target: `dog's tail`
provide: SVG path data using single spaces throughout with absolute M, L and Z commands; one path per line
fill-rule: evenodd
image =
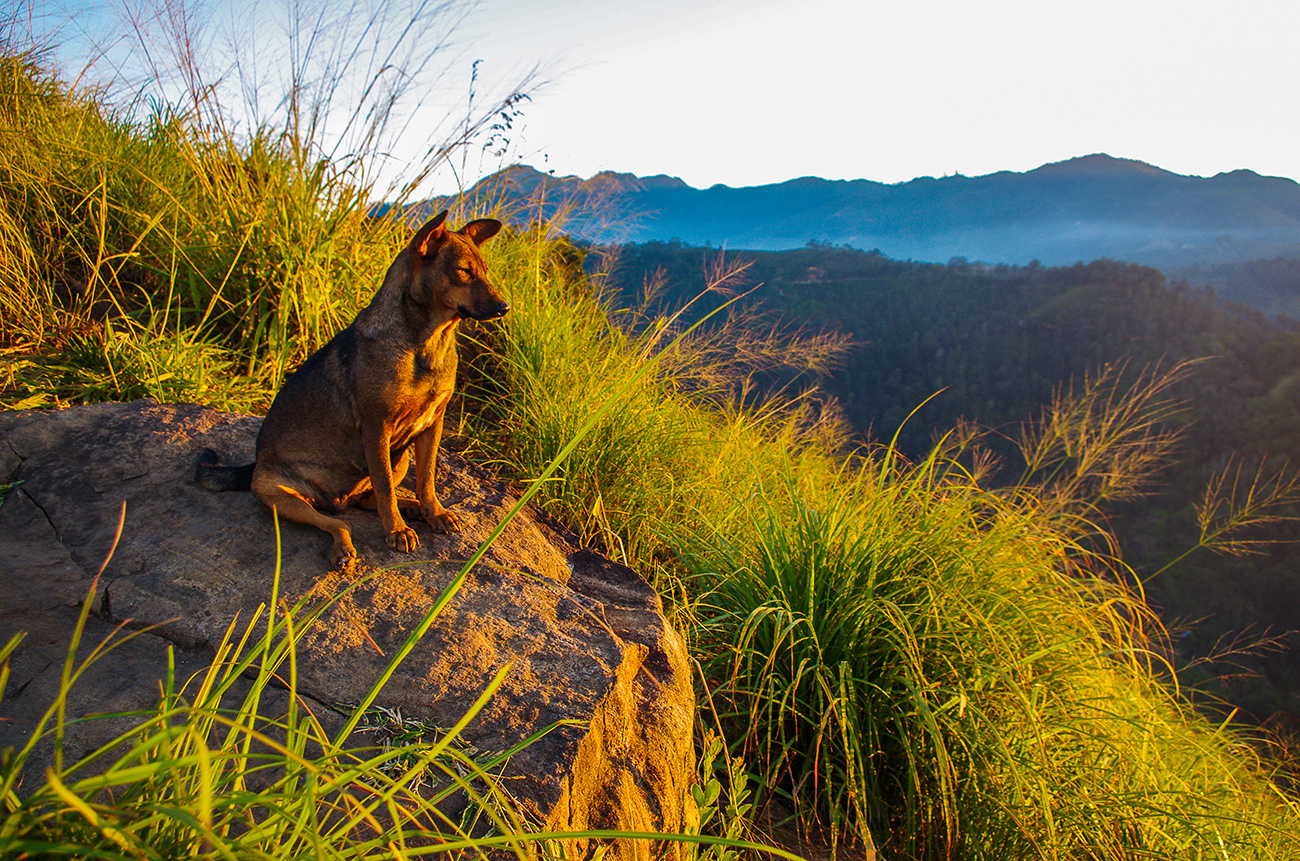
M 236 467 L 220 467 L 220 458 L 214 450 L 205 448 L 199 455 L 195 477 L 197 482 L 208 490 L 215 491 L 250 490 L 255 463 Z

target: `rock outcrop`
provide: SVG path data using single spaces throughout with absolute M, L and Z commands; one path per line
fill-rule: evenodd
M 62 410 L 0 413 L 0 484 L 22 482 L 0 503 L 0 644 L 19 629 L 30 633 L 11 661 L 12 676 L 0 712 L 0 747 L 21 742 L 56 687 L 76 609 L 112 544 L 123 499 L 127 507 L 121 541 L 103 573 L 95 626 L 156 626 L 108 659 L 75 693 L 69 708 L 96 712 L 153 706 L 167 642 L 175 644 L 181 667 L 202 665 L 235 616 L 245 620 L 270 597 L 277 545 L 271 517 L 249 493 L 211 493 L 192 480 L 197 452 L 209 446 L 238 463 L 251 461 L 259 419 L 193 406 L 142 401 Z M 513 756 L 507 774 L 510 791 L 546 830 L 682 831 L 693 770 L 693 699 L 687 658 L 681 638 L 665 623 L 657 595 L 634 571 L 583 549 L 536 511 L 525 509 L 494 542 L 449 606 L 385 687 L 378 702 L 445 727 L 455 723 L 503 665 L 512 667 L 503 686 L 464 734 L 480 750 L 503 750 L 556 721 L 569 721 Z M 329 705 L 359 701 L 419 619 L 519 498 L 512 488 L 445 450 L 437 461 L 439 497 L 462 517 L 463 532 L 439 537 L 415 520 L 423 545 L 410 556 L 389 551 L 374 512 L 348 510 L 365 580 L 306 633 L 297 661 L 299 694 Z M 331 539 L 311 527 L 283 523 L 281 594 L 289 603 L 304 595 L 335 595 L 352 579 L 328 572 Z M 629 840 L 614 856 L 649 857 L 650 845 Z M 89 749 L 101 742 L 91 721 L 72 742 Z M 594 848 L 577 844 L 568 848 L 579 858 Z

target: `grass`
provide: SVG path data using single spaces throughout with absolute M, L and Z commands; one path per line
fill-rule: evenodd
M 838 338 L 795 333 L 725 310 L 688 332 L 682 315 L 657 316 L 609 305 L 581 250 L 546 227 L 506 231 L 487 246 L 488 266 L 513 308 L 499 324 L 475 328 L 459 422 L 476 458 L 493 463 L 591 544 L 652 577 L 701 664 L 703 713 L 716 713 L 716 735 L 700 737 L 704 772 L 694 793 L 712 835 L 735 838 L 790 811 L 794 829 L 843 849 L 873 844 L 889 859 L 1300 858 L 1300 809 L 1271 764 L 1237 728 L 1210 723 L 1187 706 L 1163 660 L 1163 634 L 1099 525 L 1106 501 L 1137 492 L 1164 450 L 1165 375 L 1122 387 L 1118 369 L 1067 390 L 1023 438 L 1024 470 L 1015 486 L 1000 486 L 970 429 L 957 429 L 919 463 L 906 463 L 889 448 L 852 449 L 834 410 L 807 385 L 847 346 Z M 344 324 L 368 298 L 407 233 L 398 220 L 370 218 L 369 149 L 330 159 L 312 137 L 324 125 L 283 121 L 236 134 L 201 89 L 187 113 L 160 107 L 141 118 L 57 80 L 38 54 L 9 50 L 0 57 L 0 132 L 31 145 L 0 148 L 0 400 L 14 408 L 147 396 L 238 409 L 264 409 L 286 372 Z M 158 711 L 146 717 L 101 778 L 76 763 L 56 769 L 25 798 L 12 791 L 16 761 L 6 767 L 6 838 L 139 857 L 178 857 L 224 846 L 359 857 L 399 850 L 418 820 L 448 852 L 463 824 L 434 820 L 411 784 L 460 754 L 449 738 L 417 728 L 424 742 L 350 751 L 302 711 L 265 723 L 255 695 L 228 703 L 236 668 L 275 672 L 292 656 L 289 616 L 279 615 L 277 639 L 231 638 L 204 679 L 169 681 Z M 1203 503 L 1206 546 L 1236 547 L 1229 526 L 1248 525 L 1295 496 L 1293 484 L 1227 480 Z M 700 303 L 710 310 L 735 295 L 744 274 L 721 260 Z M 498 797 L 487 791 L 479 808 L 505 834 L 521 834 Z M 241 780 L 259 742 L 267 787 L 251 791 Z M 290 816 L 259 813 L 284 804 Z
M 1232 857 L 1283 857 L 1295 852 L 1293 807 L 1273 795 L 1253 753 L 1235 735 L 1204 726 L 1172 693 L 1150 638 L 1159 626 L 1131 591 L 1080 566 L 1091 556 L 1061 531 L 1044 527 L 1048 517 L 1020 494 L 1013 504 L 933 458 L 920 464 L 848 475 L 836 494 L 809 500 L 786 474 L 778 494 L 761 487 L 745 507 L 756 528 L 749 542 L 736 542 L 734 528 L 686 552 L 697 582 L 696 641 L 707 675 L 719 683 L 712 696 L 728 703 L 736 738 L 806 825 L 866 840 L 868 830 L 886 857 L 1069 858 L 1220 857 L 1219 839 Z
M 266 406 L 264 393 L 277 387 L 286 372 L 352 318 L 402 240 L 397 224 L 367 219 L 363 190 L 345 179 L 346 169 L 303 160 L 301 143 L 285 135 L 259 134 L 240 151 L 222 129 L 195 132 L 199 118 L 155 114 L 138 122 L 105 113 L 89 94 L 68 93 L 29 56 L 6 56 L 0 63 L 0 118 L 10 138 L 40 141 L 38 146 L 5 147 L 0 161 L 6 289 L 0 298 L 0 337 L 35 364 L 18 362 L 9 372 L 16 380 L 54 400 L 137 397 L 154 391 L 166 399 L 199 398 L 234 407 Z M 44 372 L 58 356 L 71 352 L 76 357 L 54 374 Z M 159 380 L 161 367 L 174 376 Z
M 541 503 L 620 561 L 653 566 L 666 548 L 665 535 L 679 525 L 721 515 L 732 502 L 727 488 L 744 486 L 797 452 L 829 452 L 841 440 L 841 427 L 818 416 L 815 402 L 798 395 L 769 400 L 755 410 L 734 408 L 736 394 L 763 365 L 747 357 L 772 352 L 794 363 L 802 356 L 779 351 L 779 333 L 764 333 L 734 317 L 717 330 L 696 330 L 677 343 L 674 319 L 641 319 L 628 312 L 618 326 L 599 293 L 571 263 L 572 250 L 562 241 L 546 241 L 535 233 L 514 233 L 497 240 L 488 261 L 498 278 L 509 286 L 512 311 L 485 341 L 479 365 L 486 389 L 473 395 L 466 426 L 516 477 L 530 479 L 572 438 L 575 430 L 612 390 L 623 390 L 622 400 L 566 461 L 559 478 L 539 493 Z M 810 340 L 814 361 L 839 341 L 828 337 Z M 621 384 L 652 360 L 655 371 L 624 389 Z M 751 445 L 759 437 L 772 443 L 764 448 Z

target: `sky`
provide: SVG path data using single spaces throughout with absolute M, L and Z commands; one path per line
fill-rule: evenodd
M 423 143 L 422 128 L 446 129 L 430 117 L 464 115 L 472 62 L 479 60 L 475 88 L 480 108 L 537 69 L 504 147 L 481 148 L 433 181 L 441 193 L 515 161 L 563 175 L 590 176 L 602 170 L 678 176 L 695 187 L 760 185 L 806 176 L 900 182 L 920 176 L 1025 171 L 1046 163 L 1097 152 L 1136 159 L 1179 173 L 1206 176 L 1241 168 L 1300 180 L 1300 53 L 1293 44 L 1300 27 L 1300 4 L 1290 0 L 1238 0 L 1231 4 L 1191 0 L 1091 0 L 1087 3 L 1032 0 L 846 2 L 842 0 L 561 0 L 484 0 L 451 8 L 437 37 L 443 46 L 426 70 L 425 101 L 404 127 L 404 141 L 393 146 L 389 170 L 399 170 Z M 213 22 L 253 22 L 258 0 L 231 0 L 204 5 Z M 104 28 L 85 24 L 106 7 L 92 2 L 78 15 L 72 45 Z M 274 28 L 250 25 L 236 43 L 261 45 Z
M 1150 0 L 1031 0 L 846 2 L 842 0 L 660 0 L 653 2 L 487 0 L 465 21 L 489 72 L 538 57 L 557 72 L 527 107 L 519 155 L 561 173 L 588 176 L 600 170 L 677 175 L 693 186 L 766 184 L 806 175 L 897 182 L 917 177 L 1019 171 L 1093 152 L 1138 159 L 1179 173 L 1205 175 L 1241 168 L 1300 179 L 1300 4 L 1290 0 L 1240 0 L 1232 3 Z

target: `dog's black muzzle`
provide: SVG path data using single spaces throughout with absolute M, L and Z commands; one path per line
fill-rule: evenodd
M 461 316 L 480 321 L 485 321 L 498 318 L 505 315 L 510 309 L 509 303 L 503 301 L 489 303 L 477 304 L 471 308 L 463 305 L 459 306 L 457 310 Z

